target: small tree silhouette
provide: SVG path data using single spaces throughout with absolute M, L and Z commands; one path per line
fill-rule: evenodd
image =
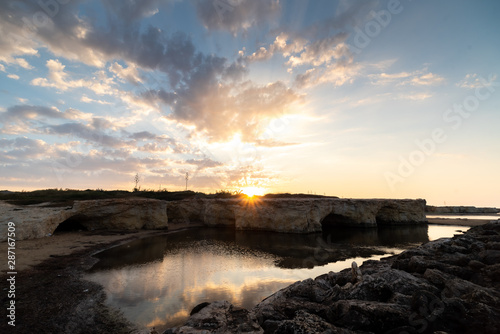
M 140 187 L 138 187 L 138 184 L 140 180 L 140 177 L 138 173 L 137 172 L 134 178 L 135 184 L 134 190 L 132 191 L 136 192 L 139 191 Z

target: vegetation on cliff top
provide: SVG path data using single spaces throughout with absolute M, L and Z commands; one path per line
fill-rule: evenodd
M 233 192 L 222 190 L 212 194 L 207 194 L 190 190 L 182 191 L 152 190 L 144 190 L 131 192 L 123 190 L 103 190 L 99 189 L 93 190 L 89 189 L 85 190 L 64 189 L 46 189 L 27 192 L 25 191 L 18 192 L 0 191 L 0 199 L 12 204 L 21 205 L 29 205 L 50 202 L 55 206 L 72 205 L 73 201 L 80 200 L 89 200 L 104 199 L 123 198 L 140 197 L 170 201 L 197 198 L 241 198 L 247 196 L 239 192 Z M 320 198 L 326 196 L 307 194 L 295 194 L 283 193 L 281 194 L 267 194 L 263 196 L 257 196 L 264 198 L 294 198 L 299 197 Z

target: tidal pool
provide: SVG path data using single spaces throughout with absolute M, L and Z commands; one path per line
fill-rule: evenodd
M 128 320 L 142 327 L 155 327 L 160 330 L 183 323 L 193 307 L 204 301 L 227 300 L 237 306 L 251 308 L 264 298 L 296 281 L 314 277 L 332 271 L 338 271 L 350 267 L 352 261 L 357 261 L 359 266 L 366 259 L 379 259 L 390 254 L 395 254 L 428 241 L 466 231 L 468 227 L 456 226 L 423 225 L 382 227 L 371 229 L 334 229 L 321 233 L 302 235 L 249 231 L 238 231 L 220 228 L 200 228 L 181 231 L 161 236 L 138 240 L 107 250 L 96 255 L 100 260 L 84 278 L 102 285 L 106 293 L 108 305 L 120 309 Z

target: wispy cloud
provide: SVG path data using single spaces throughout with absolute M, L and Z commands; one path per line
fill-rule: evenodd
M 457 83 L 456 84 L 457 87 L 469 89 L 474 89 L 480 87 L 486 87 L 490 86 L 492 82 L 496 80 L 497 76 L 495 75 L 491 77 L 490 81 L 488 81 L 481 77 L 476 73 L 472 73 L 468 74 L 461 80 Z
M 427 67 L 423 69 L 410 72 L 384 73 L 386 72 L 371 74 L 368 76 L 371 81 L 374 85 L 387 85 L 392 84 L 404 86 L 404 85 L 419 86 L 432 86 L 442 84 L 446 81 L 442 76 L 431 72 L 428 72 Z
M 207 0 L 200 0 L 195 2 L 196 10 L 197 14 L 205 28 L 211 30 L 225 30 L 230 32 L 235 35 L 239 32 L 245 32 L 251 28 L 263 24 L 271 24 L 277 17 L 281 9 L 281 3 L 277 0 L 241 0 L 237 1 Z

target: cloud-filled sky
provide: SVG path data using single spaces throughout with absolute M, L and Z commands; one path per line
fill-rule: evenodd
M 352 197 L 425 198 L 431 204 L 500 206 L 500 84 L 499 1 L 366 0 L 285 1 L 271 0 L 132 0 L 124 1 L 20 0 L 0 2 L 0 189 L 25 190 L 48 188 L 74 188 L 133 189 L 136 172 L 140 175 L 141 188 L 179 190 L 185 188 L 185 173 L 189 172 L 189 188 L 198 191 L 234 190 L 246 187 L 260 187 L 269 192 L 300 192 Z

